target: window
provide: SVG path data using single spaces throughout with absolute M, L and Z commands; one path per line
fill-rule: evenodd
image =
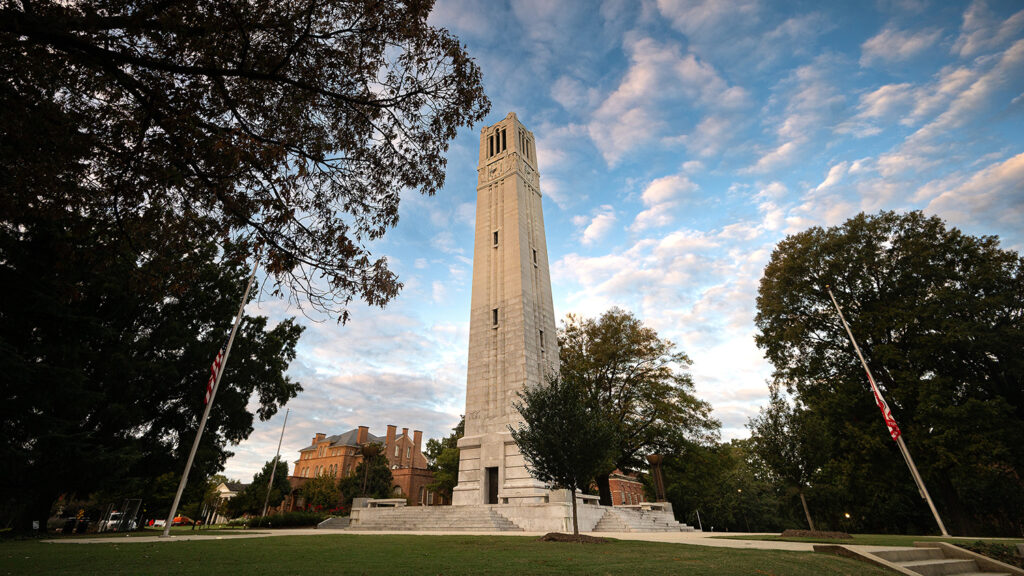
M 543 330 L 539 330 L 539 338 L 540 348 L 543 349 L 545 345 L 544 338 L 544 334 Z
M 499 243 L 499 231 L 495 230 L 494 232 L 493 230 L 493 245 L 495 248 L 498 247 Z
M 400 448 L 397 444 L 395 447 L 395 457 L 398 457 L 400 454 Z
M 501 149 L 503 152 L 506 148 L 506 130 L 502 128 L 501 133 Z
M 493 135 L 488 138 L 489 146 L 489 151 L 488 156 L 493 156 L 495 152 L 494 145 L 494 137 Z
M 411 453 L 411 447 L 406 446 L 406 452 L 405 457 L 408 459 L 410 457 Z
M 498 308 L 494 308 L 493 310 L 492 308 L 492 326 L 497 326 L 498 324 Z
M 538 258 L 537 251 L 538 250 L 534 249 L 532 251 L 533 263 L 535 267 L 538 265 Z

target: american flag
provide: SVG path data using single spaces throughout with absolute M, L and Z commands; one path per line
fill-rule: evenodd
M 886 425 L 891 436 L 892 440 L 896 441 L 900 436 L 901 432 L 887 404 L 883 398 L 870 372 L 868 372 L 868 377 L 876 403 L 882 413 Z
M 211 372 L 206 391 L 204 404 L 208 404 L 211 398 L 216 381 L 219 374 L 223 367 L 223 360 L 227 345 L 226 343 L 219 351 L 211 367 Z

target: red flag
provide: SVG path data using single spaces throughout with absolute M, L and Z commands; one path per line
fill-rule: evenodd
M 206 391 L 204 404 L 208 404 L 210 400 L 217 378 L 223 366 L 223 360 L 227 345 L 225 344 L 219 351 L 211 367 L 211 372 Z

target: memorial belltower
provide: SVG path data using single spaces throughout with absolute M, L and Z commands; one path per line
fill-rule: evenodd
M 558 368 L 558 350 L 534 135 L 521 124 L 513 112 L 503 120 L 482 130 L 479 157 L 464 437 L 459 441 L 460 459 L 458 482 L 453 495 L 454 505 L 507 504 L 542 504 L 549 499 L 545 486 L 528 474 L 524 459 L 512 439 L 507 426 L 519 423 L 519 415 L 512 405 L 519 390 L 542 382 Z

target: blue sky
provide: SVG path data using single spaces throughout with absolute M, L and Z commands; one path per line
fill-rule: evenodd
M 813 225 L 835 225 L 862 211 L 922 209 L 971 234 L 1000 235 L 1004 246 L 1021 252 L 1024 238 L 1024 3 L 879 0 L 875 2 L 800 2 L 667 0 L 586 2 L 438 0 L 430 21 L 457 34 L 480 65 L 493 107 L 487 125 L 513 111 L 536 135 L 556 319 L 571 313 L 594 316 L 615 305 L 632 311 L 691 356 L 698 395 L 713 405 L 725 439 L 747 436 L 744 425 L 766 398 L 771 369 L 753 343 L 756 285 L 776 243 Z M 351 322 L 343 327 L 328 319 L 310 318 L 290 374 L 306 388 L 293 402 L 281 454 L 291 462 L 316 432 L 339 433 L 363 424 L 382 435 L 387 424 L 423 430 L 425 438 L 446 435 L 464 409 L 479 125 L 460 133 L 450 148 L 446 187 L 435 198 L 404 194 L 400 224 L 377 246 L 406 284 L 400 296 L 385 310 L 355 306 Z M 228 463 L 225 474 L 246 481 L 275 451 L 283 413 L 256 428 Z M 284 303 L 265 299 L 248 310 L 278 318 L 299 313 Z

